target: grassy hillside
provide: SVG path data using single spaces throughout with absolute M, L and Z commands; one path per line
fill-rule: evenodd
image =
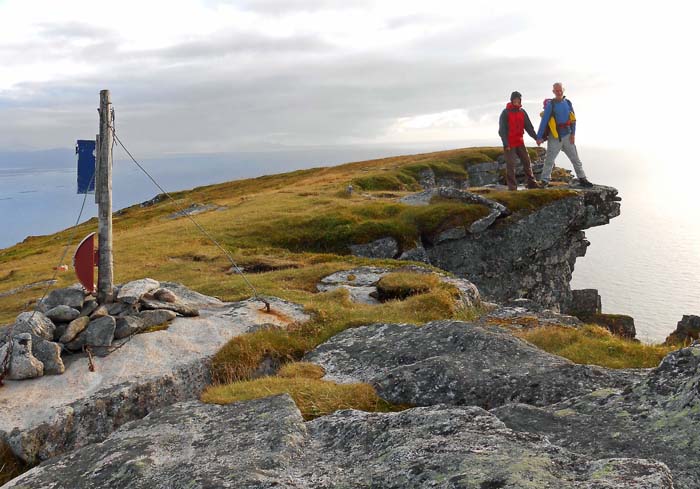
M 310 323 L 287 330 L 263 330 L 235 338 L 215 356 L 213 368 L 218 385 L 210 388 L 203 397 L 210 402 L 226 402 L 279 392 L 291 392 L 308 419 L 341 407 L 386 410 L 401 409 L 379 400 L 369 386 L 358 384 L 339 388 L 319 380 L 319 373 L 291 367 L 272 380 L 251 380 L 251 375 L 262 358 L 271 357 L 283 363 L 297 362 L 306 351 L 345 328 L 381 321 L 420 324 L 440 318 L 474 319 L 481 311 L 460 308 L 450 287 L 420 278 L 420 286 L 410 288 L 411 276 L 387 286 L 401 291 L 402 300 L 388 301 L 376 307 L 352 303 L 344 290 L 317 294 L 316 285 L 322 277 L 337 271 L 368 264 L 396 267 L 403 263 L 362 259 L 349 255 L 348 245 L 367 242 L 386 236 L 394 236 L 403 248 L 412 247 L 418 236 L 428 240 L 447 228 L 467 226 L 488 212 L 483 206 L 439 200 L 425 207 L 413 207 L 397 202 L 400 197 L 420 189 L 420 171 L 430 167 L 437 176 L 460 180 L 468 178 L 469 166 L 499 157 L 501 148 L 470 148 L 443 152 L 387 158 L 223 183 L 175 193 L 176 204 L 165 198 L 150 206 L 132 206 L 114 214 L 114 260 L 116 284 L 143 277 L 182 283 L 195 290 L 232 302 L 252 295 L 241 277 L 231 272 L 228 260 L 186 217 L 172 218 L 173 213 L 197 203 L 218 207 L 195 217 L 229 251 L 248 272 L 248 278 L 262 295 L 272 295 L 303 304 L 314 318 Z M 27 238 L 24 242 L 0 251 L 0 324 L 11 323 L 19 312 L 30 309 L 43 291 L 39 286 L 11 292 L 24 286 L 50 279 L 72 229 L 50 235 Z M 514 193 L 475 189 L 508 206 L 513 213 L 501 226 L 556 200 L 572 196 L 576 192 L 566 189 L 527 190 Z M 611 340 L 587 335 L 586 351 L 599 350 L 586 356 L 540 340 L 541 346 L 587 364 L 587 357 L 604 364 Z M 95 219 L 80 225 L 66 261 L 67 265 L 80 238 L 97 229 Z M 56 287 L 65 287 L 77 281 L 71 271 L 59 274 Z M 350 183 L 356 190 L 351 196 L 345 190 Z M 624 357 L 614 366 L 626 366 Z

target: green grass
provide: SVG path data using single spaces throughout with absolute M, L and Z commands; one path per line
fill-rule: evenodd
M 578 364 L 589 364 L 612 368 L 650 368 L 658 366 L 663 357 L 676 348 L 659 345 L 649 345 L 617 337 L 604 328 L 594 325 L 587 325 L 580 328 L 553 326 L 540 327 L 516 333 L 520 337 L 534 344 L 545 351 L 564 357 Z

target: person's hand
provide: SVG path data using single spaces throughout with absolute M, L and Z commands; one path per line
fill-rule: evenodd
M 536 142 L 539 147 L 544 141 L 543 139 L 537 139 Z
M 575 144 L 575 135 L 573 134 L 571 134 L 569 140 L 570 138 L 570 142 L 572 145 Z

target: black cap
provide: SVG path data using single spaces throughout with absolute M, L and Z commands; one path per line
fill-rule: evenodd
M 515 91 L 511 93 L 510 100 L 512 101 L 516 98 L 522 99 L 522 96 L 520 92 L 516 91 Z

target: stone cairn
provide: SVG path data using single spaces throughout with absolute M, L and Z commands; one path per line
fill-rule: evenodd
M 174 292 L 153 279 L 147 278 L 127 283 L 116 289 L 114 303 L 100 305 L 78 285 L 54 290 L 38 304 L 35 311 L 20 313 L 14 324 L 0 328 L 0 379 L 4 370 L 5 378 L 13 380 L 29 379 L 45 375 L 61 374 L 66 370 L 62 356 L 86 351 L 90 355 L 105 356 L 121 346 L 134 335 L 153 327 L 167 323 L 178 315 L 190 317 L 199 315 L 199 311 L 183 302 Z M 8 349 L 12 353 L 8 359 Z

